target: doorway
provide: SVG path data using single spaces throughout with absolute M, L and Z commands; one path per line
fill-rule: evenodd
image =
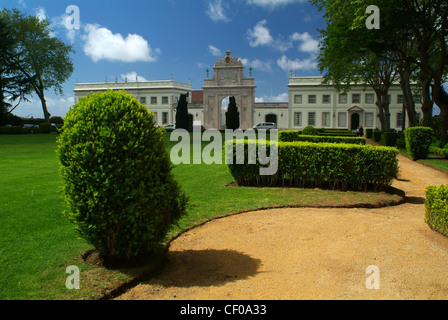
M 267 114 L 265 118 L 265 122 L 271 122 L 276 124 L 276 128 L 278 124 L 278 122 L 277 124 L 278 119 L 277 115 L 273 114 Z
M 357 113 L 353 113 L 351 117 L 351 130 L 357 130 L 360 126 L 360 115 Z

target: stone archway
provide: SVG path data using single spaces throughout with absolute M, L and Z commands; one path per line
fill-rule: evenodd
M 244 66 L 238 57 L 231 57 L 231 52 L 227 50 L 225 58 L 219 58 L 219 61 L 215 63 L 213 76 L 210 80 L 208 74 L 203 87 L 204 100 L 203 104 L 204 108 L 204 126 L 208 129 L 225 129 L 222 124 L 221 103 L 224 98 L 232 95 L 236 99 L 240 116 L 241 129 L 245 130 L 253 127 L 254 117 L 255 95 L 255 82 L 251 75 L 248 79 L 244 73 Z

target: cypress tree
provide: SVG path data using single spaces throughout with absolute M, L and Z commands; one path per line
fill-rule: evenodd
M 227 129 L 237 130 L 240 126 L 240 116 L 235 99 L 235 97 L 230 97 L 229 106 L 228 105 L 228 110 L 226 113 L 226 125 Z
M 177 108 L 176 115 L 176 129 L 182 129 L 189 130 L 188 108 L 187 95 L 185 94 L 181 94 L 180 97 Z

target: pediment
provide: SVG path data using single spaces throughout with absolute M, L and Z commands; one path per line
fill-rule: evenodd
M 365 110 L 363 109 L 358 106 L 354 106 L 348 109 L 349 112 L 362 112 Z

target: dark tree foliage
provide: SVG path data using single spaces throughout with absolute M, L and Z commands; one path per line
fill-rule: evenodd
M 189 130 L 190 125 L 189 123 L 188 110 L 188 106 L 187 95 L 185 94 L 181 94 L 178 103 L 176 114 L 176 129 L 182 129 Z
M 227 129 L 237 130 L 240 126 L 240 114 L 238 110 L 236 102 L 235 97 L 230 97 L 229 105 L 228 106 L 228 110 L 225 115 L 226 115 L 226 125 Z

